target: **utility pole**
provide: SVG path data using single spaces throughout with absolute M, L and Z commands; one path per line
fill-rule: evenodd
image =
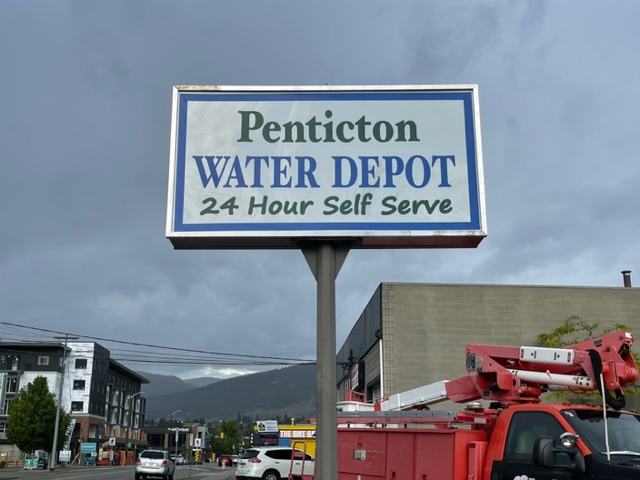
M 66 365 L 66 356 L 67 344 L 69 340 L 76 340 L 80 337 L 66 335 L 63 337 L 53 337 L 56 339 L 60 340 L 64 339 L 64 344 L 62 362 L 62 369 L 59 387 L 57 395 L 56 410 L 54 433 L 52 451 L 50 461 L 50 471 L 54 471 L 57 463 L 57 443 L 59 430 L 60 414 L 62 407 L 61 403 L 62 399 L 63 385 L 65 377 Z

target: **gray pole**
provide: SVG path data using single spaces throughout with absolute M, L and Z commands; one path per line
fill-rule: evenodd
M 177 456 L 177 450 L 178 436 L 179 434 L 178 429 L 176 426 L 175 435 L 175 441 L 174 452 L 174 456 Z M 171 427 L 173 423 L 173 417 L 176 413 L 180 413 L 183 411 L 179 410 L 177 411 L 176 411 L 171 414 L 170 425 Z
M 337 436 L 336 385 L 336 325 L 335 302 L 335 280 L 349 250 L 349 244 L 333 242 L 323 242 L 302 247 L 302 251 L 317 281 L 317 296 L 316 383 L 317 390 L 316 399 L 317 420 L 316 429 L 316 478 L 324 480 L 337 480 Z
M 50 471 L 54 471 L 57 463 L 57 440 L 59 431 L 60 411 L 62 407 L 61 403 L 66 367 L 65 363 L 66 361 L 66 352 L 68 340 L 75 340 L 79 337 L 72 337 L 66 334 L 64 337 L 53 337 L 56 339 L 64 339 L 64 343 L 62 363 L 62 372 L 57 396 L 56 407 L 56 412 L 54 432 L 52 451 L 50 458 Z

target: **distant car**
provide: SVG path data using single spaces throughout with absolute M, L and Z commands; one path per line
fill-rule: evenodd
M 37 464 L 36 468 L 39 469 L 44 469 L 44 470 L 48 469 L 49 462 L 48 460 L 48 456 L 41 456 L 37 458 Z
M 177 465 L 182 465 L 186 462 L 185 461 L 183 457 L 182 454 L 178 454 L 177 456 L 172 454 L 173 455 L 170 455 L 171 460 Z
M 233 462 L 232 455 L 226 454 L 222 454 L 217 457 L 218 466 L 224 466 L 222 465 L 228 466 L 232 466 Z
M 239 459 L 239 455 L 231 455 L 232 463 L 235 465 L 237 465 Z
M 238 480 L 253 480 L 257 479 L 268 480 L 279 480 L 289 478 L 290 471 L 293 475 L 313 475 L 315 470 L 315 458 L 312 456 L 300 450 L 289 447 L 274 447 L 254 447 L 247 450 L 241 456 L 238 461 L 235 478 Z
M 175 463 L 172 461 L 168 452 L 160 450 L 154 450 L 150 449 L 142 451 L 142 452 L 136 461 L 135 478 L 137 480 L 148 477 L 160 477 L 166 480 L 173 480 L 175 471 Z

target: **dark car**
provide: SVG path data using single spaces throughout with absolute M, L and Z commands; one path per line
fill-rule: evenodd
M 232 466 L 233 462 L 232 455 L 226 454 L 222 454 L 218 456 L 218 466 Z

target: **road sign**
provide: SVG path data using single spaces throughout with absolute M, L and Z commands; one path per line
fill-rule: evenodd
M 81 442 L 80 445 L 80 452 L 83 453 L 92 453 L 97 451 L 97 443 L 95 442 Z
M 191 433 L 189 437 L 189 445 L 192 446 L 193 446 L 194 435 Z
M 195 438 L 195 442 L 194 445 L 196 448 L 200 448 L 201 446 L 201 440 L 203 439 L 199 438 Z
M 115 446 L 116 444 L 116 438 L 114 437 L 110 437 L 109 440 L 109 446 Z

